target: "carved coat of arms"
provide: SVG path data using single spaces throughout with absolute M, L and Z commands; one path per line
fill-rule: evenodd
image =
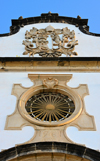
M 71 31 L 66 27 L 62 29 L 56 29 L 49 25 L 49 26 L 44 29 L 38 29 L 34 27 L 29 31 L 26 31 L 25 36 L 25 40 L 23 41 L 23 45 L 25 45 L 25 52 L 22 54 L 25 55 L 29 54 L 29 56 L 34 56 L 35 54 L 39 54 L 39 56 L 46 57 L 58 57 L 64 54 L 67 56 L 77 55 L 77 53 L 75 51 L 74 53 L 75 45 L 78 45 L 78 40 L 75 40 L 75 34 L 74 30 Z

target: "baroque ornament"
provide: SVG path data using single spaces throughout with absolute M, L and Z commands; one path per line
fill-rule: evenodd
M 58 85 L 58 80 L 56 79 L 51 78 L 53 77 L 48 77 L 47 81 L 45 78 L 43 81 L 43 85 L 50 89 L 51 88 L 52 89 L 56 86 Z
M 88 88 L 86 84 L 80 84 L 79 87 L 75 88 L 68 87 L 67 82 L 69 82 L 73 75 L 69 74 L 29 74 L 28 76 L 31 81 L 35 83 L 34 84 L 33 86 L 28 88 L 22 87 L 21 84 L 14 84 L 12 90 L 12 95 L 15 95 L 17 98 L 17 100 L 15 112 L 8 116 L 7 117 L 5 128 L 7 130 L 20 130 L 25 126 L 31 126 L 34 128 L 35 132 L 34 136 L 27 142 L 25 143 L 30 143 L 48 141 L 58 141 L 62 142 L 73 143 L 73 141 L 68 137 L 66 133 L 66 129 L 70 126 L 74 126 L 78 128 L 79 130 L 84 131 L 92 131 L 96 130 L 95 124 L 94 117 L 88 114 L 85 109 L 84 98 L 85 96 L 89 94 L 88 92 Z
M 73 75 L 69 74 L 36 74 L 29 74 L 28 76 L 31 81 L 35 83 L 34 84 L 33 86 L 28 88 L 22 87 L 21 84 L 14 84 L 12 90 L 12 95 L 15 95 L 17 98 L 17 100 L 15 112 L 8 116 L 7 117 L 5 128 L 7 130 L 20 130 L 25 126 L 31 126 L 34 128 L 35 132 L 34 136 L 27 142 L 25 143 L 31 143 L 47 141 L 57 141 L 71 143 L 75 143 L 67 136 L 66 131 L 66 129 L 70 126 L 74 126 L 78 128 L 79 130 L 84 131 L 92 131 L 96 130 L 95 124 L 94 117 L 88 114 L 85 109 L 84 98 L 85 96 L 89 94 L 88 92 L 88 88 L 86 84 L 80 84 L 79 87 L 75 88 L 68 87 L 67 82 L 69 82 Z
M 26 31 L 25 35 L 25 39 L 22 44 L 25 45 L 25 52 L 22 54 L 25 55 L 29 54 L 29 56 L 33 56 L 33 58 L 35 54 L 39 54 L 39 56 L 46 57 L 58 57 L 64 54 L 67 56 L 77 55 L 77 53 L 75 51 L 74 53 L 75 45 L 78 45 L 78 40 L 75 40 L 75 34 L 74 30 L 71 31 L 66 27 L 62 29 L 55 29 L 50 25 L 44 29 L 38 29 L 34 27 L 29 31 Z

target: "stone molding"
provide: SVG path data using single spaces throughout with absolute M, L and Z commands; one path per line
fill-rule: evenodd
M 17 98 L 16 108 L 13 114 L 9 115 L 6 120 L 5 130 L 20 130 L 25 126 L 31 126 L 35 129 L 35 133 L 34 136 L 26 143 L 31 143 L 39 141 L 41 142 L 44 141 L 59 141 L 64 142 L 73 143 L 73 141 L 69 139 L 66 133 L 66 129 L 70 126 L 74 126 L 78 128 L 80 130 L 91 131 L 95 131 L 96 129 L 95 124 L 94 117 L 88 114 L 87 113 L 85 109 L 84 100 L 83 100 L 85 96 L 89 94 L 87 85 L 85 84 L 80 85 L 76 88 L 72 88 L 68 87 L 66 83 L 72 78 L 72 74 L 56 74 L 58 75 L 50 74 L 29 74 L 28 76 L 31 81 L 35 83 L 34 84 L 33 86 L 29 88 L 25 88 L 20 85 L 22 84 L 14 84 L 12 90 L 12 95 L 15 95 Z M 69 117 L 61 121 L 54 122 L 50 122 L 50 123 L 37 120 L 33 118 L 29 115 L 25 109 L 25 105 L 28 99 L 32 97 L 32 96 L 41 92 L 46 92 L 52 92 L 61 93 L 70 97 L 74 102 L 75 106 L 75 110 L 73 114 Z M 48 77 L 52 82 L 48 82 L 45 86 L 44 82 L 48 81 Z
M 75 25 L 77 27 L 79 27 L 80 31 L 86 34 L 94 36 L 100 36 L 100 34 L 93 33 L 89 32 L 89 26 L 87 25 L 88 21 L 88 19 L 81 19 L 80 15 L 79 17 L 78 15 L 77 18 L 69 17 L 59 16 L 58 13 L 48 13 L 44 14 L 40 14 L 42 15 L 37 17 L 24 18 L 24 20 L 22 16 L 17 19 L 13 19 L 12 22 L 12 26 L 10 28 L 10 33 L 0 34 L 0 37 L 9 36 L 17 33 L 21 28 L 22 27 L 24 27 L 26 25 L 38 23 L 49 23 L 47 22 L 51 23 L 49 22 L 54 23 L 52 22 L 57 23 L 65 23 Z
M 55 142 L 36 142 L 38 143 L 27 144 L 16 146 L 12 148 L 5 150 L 1 152 L 0 153 L 0 160 L 3 161 L 36 161 L 45 160 L 52 161 L 56 160 L 63 161 L 98 161 L 100 160 L 100 152 L 91 149 L 86 147 L 74 144 L 67 143 Z
M 45 57 L 47 58 L 39 57 L 29 57 L 25 58 L 21 57 L 17 58 L 18 57 L 8 57 L 4 58 L 0 58 L 0 72 L 6 72 L 10 71 L 11 72 L 16 71 L 14 72 L 23 71 L 44 71 L 48 72 L 55 71 L 70 72 L 68 71 L 75 72 L 100 72 L 100 58 L 98 57 L 67 57 L 51 58 Z

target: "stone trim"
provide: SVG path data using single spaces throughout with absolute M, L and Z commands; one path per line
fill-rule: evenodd
M 20 29 L 20 28 L 25 26 L 26 25 L 38 23 L 49 23 L 47 22 L 51 23 L 49 22 L 54 23 L 52 22 L 57 23 L 65 23 L 75 25 L 77 27 L 79 27 L 80 31 L 86 34 L 94 36 L 100 36 L 100 34 L 97 34 L 89 32 L 89 26 L 87 25 L 88 21 L 88 19 L 81 19 L 80 15 L 79 17 L 78 15 L 77 18 L 70 17 L 60 16 L 59 17 L 58 13 L 50 13 L 50 12 L 45 14 L 41 14 L 41 16 L 36 17 L 24 18 L 24 20 L 22 16 L 17 19 L 13 19 L 12 22 L 12 26 L 10 28 L 10 33 L 0 34 L 0 37 L 9 36 L 17 33 Z
M 12 58 L 8 57 L 4 58 L 0 58 L 0 72 L 8 72 L 8 71 L 12 72 L 16 71 L 15 72 L 21 71 L 19 72 L 34 71 L 42 71 L 49 72 L 53 71 L 64 72 L 96 72 L 100 72 L 100 57 L 68 57 L 50 58 L 42 58 L 38 57 L 30 58 L 32 57 L 25 58 L 21 57 L 17 58 L 11 57 Z
M 20 28 L 25 26 L 26 25 L 40 23 L 49 23 L 47 22 L 51 23 L 49 22 L 54 23 L 52 22 L 57 23 L 65 23 L 72 24 L 78 26 L 80 26 L 87 25 L 88 19 L 80 19 L 79 17 L 75 18 L 69 17 L 59 16 L 58 13 L 48 13 L 46 14 L 41 14 L 41 16 L 35 17 L 31 17 L 22 19 L 24 18 L 22 17 L 17 18 L 19 19 L 13 19 L 12 22 L 12 26 L 10 28 L 10 33 L 2 34 L 0 34 L 0 37 L 13 35 L 13 34 L 17 33 L 20 29 Z
M 25 104 L 26 100 L 27 100 L 31 97 L 29 96 L 35 95 L 35 94 L 40 92 L 41 91 L 49 91 L 50 90 L 49 89 L 45 88 L 44 88 L 41 86 L 35 87 L 37 88 L 32 88 L 26 91 L 24 95 L 22 95 L 21 99 L 20 97 L 19 106 L 19 110 L 21 114 L 23 117 L 24 118 L 30 122 L 37 125 L 49 127 L 50 125 L 50 127 L 54 127 L 63 125 L 68 124 L 73 121 L 77 118 L 78 118 L 81 113 L 82 109 L 82 102 L 80 100 L 79 96 L 73 91 L 67 87 L 68 88 L 64 88 L 64 87 L 59 85 L 58 88 L 53 89 L 51 90 L 51 88 L 50 91 L 52 91 L 53 93 L 53 91 L 59 93 L 61 93 L 70 97 L 72 97 L 73 100 L 75 104 L 75 108 L 76 106 L 74 113 L 68 118 L 62 121 L 59 121 L 55 123 L 50 123 L 38 121 L 30 116 L 25 109 Z M 91 128 L 95 129 L 94 127 Z M 83 128 L 84 130 L 84 127 Z
M 33 61 L 100 61 L 100 57 L 0 57 L 0 62 L 4 62 L 15 61 L 21 62 L 20 61 L 22 62 L 23 61 L 30 61 L 28 62 Z
M 35 135 L 28 141 L 25 143 L 31 143 L 39 141 L 39 142 L 48 141 L 57 141 L 69 143 L 73 143 L 73 141 L 69 139 L 66 133 L 66 129 L 70 126 L 74 126 L 78 128 L 79 130 L 83 131 L 95 131 L 96 129 L 94 118 L 94 117 L 88 114 L 85 109 L 84 98 L 85 96 L 89 94 L 88 88 L 86 84 L 81 84 L 77 87 L 76 88 L 72 88 L 67 86 L 67 82 L 72 78 L 72 74 L 56 74 L 58 75 L 52 74 L 28 74 L 29 79 L 35 84 L 33 86 L 29 88 L 25 88 L 20 85 L 22 84 L 14 84 L 12 90 L 12 95 L 16 96 L 17 97 L 16 108 L 14 112 L 10 115 L 8 115 L 6 121 L 5 130 L 20 130 L 25 126 L 31 126 L 33 127 L 35 131 Z M 31 117 L 26 111 L 25 108 L 25 104 L 29 98 L 34 95 L 43 92 L 53 92 L 55 91 L 57 93 L 61 93 L 70 97 L 74 102 L 75 106 L 75 110 L 71 116 L 61 121 L 51 122 L 47 122 L 41 121 Z M 50 80 L 52 82 L 48 81 L 48 78 L 54 78 Z M 45 85 L 44 83 L 44 79 L 46 83 Z M 57 83 L 56 85 L 55 83 L 55 79 Z
M 38 143 L 27 144 L 16 146 L 12 148 L 5 150 L 1 152 L 0 153 L 0 160 L 3 161 L 23 161 L 21 160 L 25 159 L 25 161 L 28 161 L 28 158 L 31 161 L 31 160 L 34 156 L 36 157 L 32 160 L 36 159 L 35 160 L 39 161 L 38 160 L 38 156 L 44 154 L 44 158 L 47 155 L 52 154 L 52 156 L 57 155 L 59 155 L 59 159 L 64 153 L 65 159 L 63 160 L 67 161 L 70 156 L 70 159 L 74 161 L 74 160 L 83 161 L 100 161 L 100 152 L 91 149 L 86 147 L 74 144 L 67 143 L 53 142 L 36 142 Z M 50 161 L 53 161 L 53 159 L 50 159 Z M 77 160 L 76 158 L 77 156 Z
M 79 26 L 79 30 L 85 34 L 93 36 L 100 37 L 100 34 L 89 32 L 89 26 L 83 25 L 85 26 Z

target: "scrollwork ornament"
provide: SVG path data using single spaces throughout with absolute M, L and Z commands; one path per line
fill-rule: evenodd
M 48 89 L 52 89 L 56 86 L 58 85 L 58 80 L 51 77 L 47 78 L 49 79 L 44 79 L 43 81 L 43 85 L 47 87 Z
M 50 25 L 44 29 L 38 29 L 34 27 L 29 31 L 26 31 L 25 35 L 25 39 L 22 44 L 25 45 L 25 52 L 23 52 L 23 55 L 25 55 L 29 54 L 29 56 L 33 56 L 33 58 L 35 54 L 39 54 L 39 56 L 46 57 L 58 57 L 62 55 L 63 54 L 67 56 L 79 55 L 75 52 L 74 53 L 75 45 L 78 45 L 78 40 L 75 40 L 75 34 L 74 30 L 71 31 L 66 27 L 62 29 L 55 29 L 51 26 Z M 49 45 L 50 43 L 52 47 L 50 48 L 49 49 Z

